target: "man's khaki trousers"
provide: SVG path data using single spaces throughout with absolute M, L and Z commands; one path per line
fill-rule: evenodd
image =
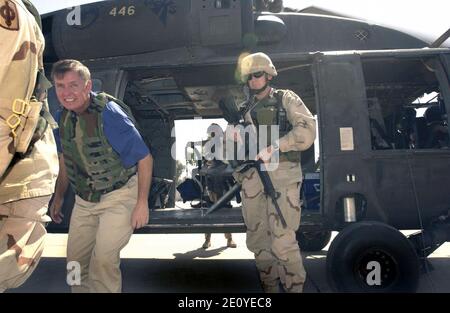
M 104 195 L 99 203 L 88 202 L 76 196 L 75 206 L 71 218 L 67 248 L 68 278 L 76 278 L 76 273 L 71 271 L 81 269 L 81 281 L 79 286 L 76 279 L 73 279 L 72 292 L 121 292 L 122 286 L 122 281 L 120 267 L 120 252 L 127 244 L 133 231 L 131 224 L 131 216 L 137 201 L 137 176 L 135 175 L 121 188 Z M 75 264 L 80 266 L 73 266 Z

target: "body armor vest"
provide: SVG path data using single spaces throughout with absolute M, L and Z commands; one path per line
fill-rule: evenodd
M 61 142 L 64 153 L 65 164 L 69 180 L 76 194 L 86 201 L 93 202 L 99 202 L 102 195 L 120 188 L 124 186 L 131 176 L 135 175 L 136 171 L 136 166 L 128 169 L 123 167 L 120 157 L 113 149 L 106 138 L 103 129 L 102 113 L 108 101 L 106 98 L 96 97 L 94 96 L 88 109 L 83 113 L 78 115 L 72 112 L 65 110 L 61 113 L 60 134 Z
M 279 125 L 279 138 L 285 136 L 292 128 L 292 126 L 288 120 L 286 111 L 282 104 L 283 92 L 280 90 L 275 90 L 272 96 L 265 98 L 258 102 L 250 112 L 253 122 L 257 129 L 263 125 Z M 280 162 L 286 161 L 295 162 L 300 162 L 300 152 L 296 151 L 280 152 Z M 269 142 L 271 139 L 271 128 L 267 126 L 267 138 Z M 269 146 L 271 142 L 263 143 L 258 143 L 258 147 Z

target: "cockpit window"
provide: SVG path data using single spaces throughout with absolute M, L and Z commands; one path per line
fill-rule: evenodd
M 363 63 L 363 69 L 366 82 L 371 136 L 372 150 L 380 150 L 391 149 L 395 150 L 410 149 L 449 149 L 450 145 L 447 114 L 445 101 L 434 66 L 438 60 L 432 58 L 420 59 L 373 60 Z

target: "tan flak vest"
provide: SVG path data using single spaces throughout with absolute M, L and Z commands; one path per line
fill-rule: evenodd
M 0 8 L 5 14 L 0 15 L 0 204 L 21 199 L 49 195 L 53 193 L 58 171 L 58 159 L 56 147 L 51 127 L 48 127 L 42 139 L 37 141 L 30 153 L 24 158 L 16 158 L 11 162 L 16 152 L 19 142 L 19 134 L 22 130 L 26 119 L 24 115 L 30 113 L 29 106 L 36 82 L 37 70 L 43 68 L 44 37 L 32 14 L 28 12 L 22 1 L 16 0 L 0 1 Z M 10 126 L 18 124 L 15 128 Z

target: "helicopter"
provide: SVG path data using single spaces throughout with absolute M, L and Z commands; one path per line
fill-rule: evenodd
M 116 0 L 86 4 L 74 9 L 56 11 L 43 16 L 43 30 L 46 41 L 44 60 L 48 70 L 56 60 L 71 58 L 81 60 L 91 71 L 95 90 L 105 91 L 129 105 L 144 131 L 143 136 L 151 145 L 155 160 L 154 177 L 155 186 L 167 185 L 164 205 L 150 214 L 150 222 L 138 233 L 244 232 L 245 228 L 239 207 L 205 214 L 203 209 L 176 210 L 174 182 L 176 162 L 170 155 L 177 135 L 173 132 L 175 120 L 222 118 L 220 102 L 232 98 L 237 104 L 245 101 L 246 95 L 238 78 L 237 64 L 242 56 L 252 52 L 262 51 L 271 57 L 280 74 L 273 83 L 279 88 L 290 89 L 299 94 L 308 108 L 317 118 L 319 142 L 301 155 L 308 196 L 316 200 L 315 206 L 305 198 L 298 238 L 302 250 L 320 250 L 329 243 L 332 231 L 339 231 L 327 253 L 327 274 L 333 290 L 347 292 L 379 292 L 416 291 L 421 270 L 427 267 L 426 257 L 450 239 L 450 194 L 446 189 L 450 183 L 448 113 L 450 109 L 450 49 L 440 46 L 450 35 L 449 31 L 431 44 L 401 31 L 347 17 L 281 10 L 275 1 L 227 0 Z M 48 103 L 54 111 L 59 106 L 54 91 L 50 90 Z M 50 224 L 49 231 L 62 232 L 67 225 Z M 68 193 L 64 210 L 73 205 L 73 194 Z M 399 230 L 419 230 L 408 237 Z

